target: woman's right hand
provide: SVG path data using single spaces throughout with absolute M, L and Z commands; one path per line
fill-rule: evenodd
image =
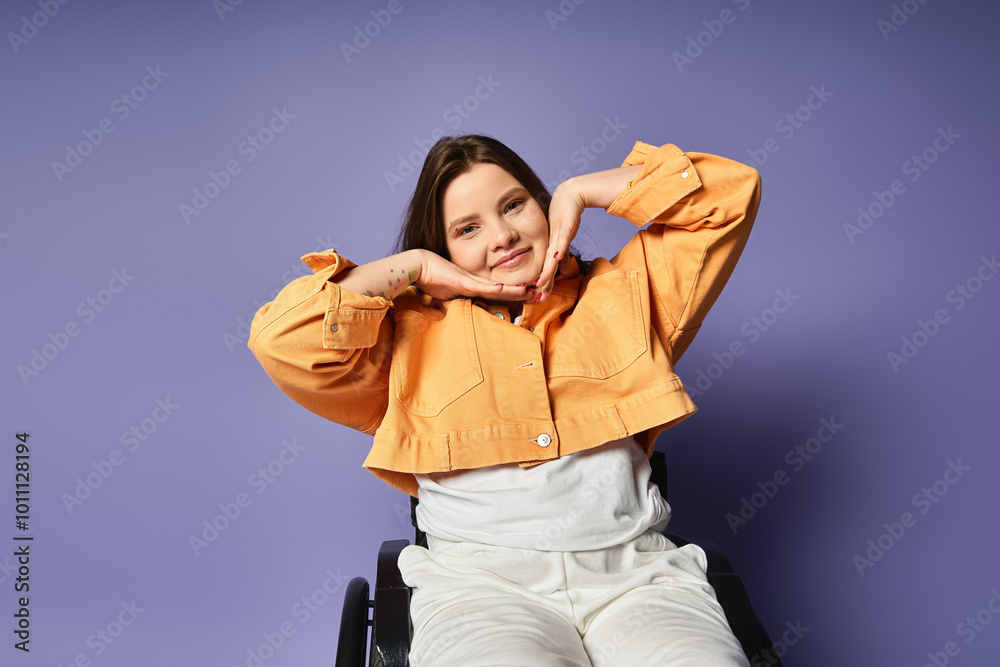
M 419 250 L 420 258 L 418 274 L 413 281 L 423 292 L 436 299 L 445 300 L 460 298 L 481 297 L 492 300 L 523 300 L 528 289 L 524 286 L 508 285 L 493 283 L 479 276 L 474 275 L 430 250 Z

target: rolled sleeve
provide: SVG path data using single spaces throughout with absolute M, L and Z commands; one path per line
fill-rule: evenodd
M 357 265 L 332 250 L 302 256 L 302 260 L 314 271 L 313 275 L 303 276 L 291 282 L 269 303 L 261 307 L 252 320 L 248 347 L 276 385 L 304 407 L 332 420 L 367 432 L 373 430 L 384 411 L 387 398 L 388 372 L 394 328 L 392 316 L 386 317 L 392 302 L 381 297 L 361 295 L 340 286 L 333 280 L 341 273 Z
M 624 253 L 646 265 L 656 300 L 659 333 L 668 343 L 668 350 L 674 363 L 682 356 L 731 275 L 748 239 L 760 202 L 760 175 L 754 168 L 723 157 L 702 153 L 685 153 L 675 145 L 666 144 L 658 148 L 638 141 L 622 166 L 643 165 L 639 175 L 625 187 L 607 211 L 639 226 L 656 223 L 638 233 L 636 243 Z
M 302 261 L 314 271 L 313 275 L 300 278 L 286 286 L 273 301 L 262 307 L 254 318 L 251 337 L 248 346 L 256 354 L 259 333 L 288 317 L 295 308 L 301 310 L 300 317 L 295 317 L 284 323 L 286 327 L 301 329 L 302 319 L 314 319 L 319 313 L 314 311 L 324 304 L 322 335 L 318 342 L 323 349 L 348 350 L 371 347 L 377 343 L 380 326 L 391 304 L 388 300 L 378 296 L 365 296 L 339 286 L 334 280 L 340 274 L 357 265 L 332 249 L 303 255 Z M 319 295 L 325 292 L 325 300 Z
M 621 166 L 643 165 L 641 172 L 619 195 L 606 210 L 610 214 L 621 217 L 638 226 L 644 225 L 660 216 L 666 210 L 702 186 L 700 177 L 688 155 L 675 145 L 669 144 L 657 147 L 641 142 L 636 142 L 635 146 Z

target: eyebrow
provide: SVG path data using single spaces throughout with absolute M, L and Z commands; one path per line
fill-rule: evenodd
M 457 218 L 448 224 L 447 229 L 449 232 L 454 225 L 478 219 L 479 215 L 474 213 Z M 520 185 L 511 188 L 504 192 L 497 200 L 498 203 L 511 197 L 515 193 L 520 191 L 527 192 L 526 188 Z

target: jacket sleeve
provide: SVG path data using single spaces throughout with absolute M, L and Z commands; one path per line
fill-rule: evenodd
M 732 273 L 746 243 L 760 202 L 760 175 L 753 168 L 726 158 L 700 153 L 686 153 L 670 143 L 658 148 L 638 141 L 622 166 L 642 164 L 643 168 L 606 210 L 639 226 L 654 223 L 639 233 L 622 254 L 642 252 L 649 274 L 657 316 L 655 323 L 674 363 L 682 356 Z
M 296 279 L 280 291 L 274 300 L 261 307 L 252 320 L 248 346 L 268 375 L 283 392 L 311 411 L 330 420 L 367 433 L 374 433 L 384 416 L 388 400 L 388 378 L 394 329 L 393 316 L 387 314 L 392 303 L 381 297 L 368 297 L 340 287 L 332 280 L 340 273 L 356 265 L 331 250 L 305 255 L 301 258 L 315 273 Z

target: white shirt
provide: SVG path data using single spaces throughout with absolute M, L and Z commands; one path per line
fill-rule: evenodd
M 524 469 L 515 463 L 475 469 L 417 475 L 419 500 L 416 511 L 418 526 L 429 535 L 451 541 L 474 542 L 499 546 L 550 551 L 579 551 L 603 548 L 626 542 L 651 528 L 662 530 L 670 518 L 670 508 L 650 479 L 650 463 L 640 447 L 629 437 Z

